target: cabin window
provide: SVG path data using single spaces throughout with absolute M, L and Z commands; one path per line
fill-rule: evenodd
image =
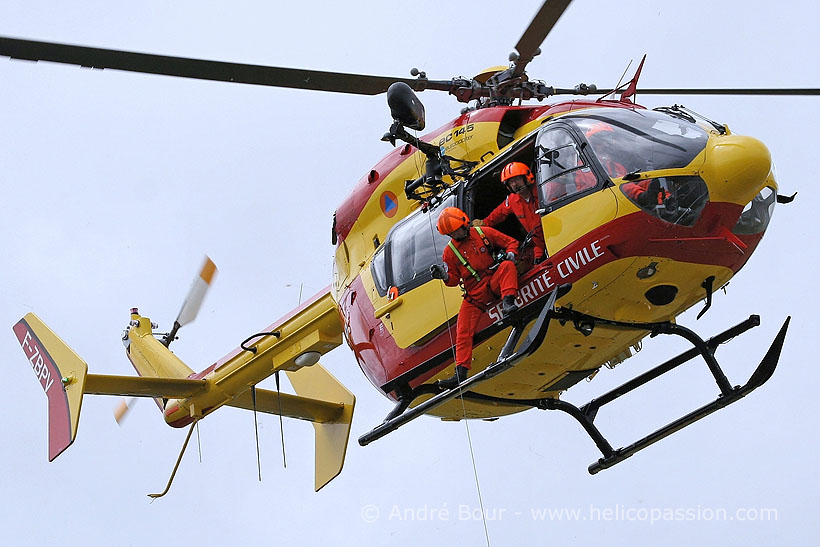
M 620 185 L 620 189 L 627 198 L 644 211 L 667 222 L 685 226 L 691 226 L 695 224 L 709 199 L 708 186 L 699 176 L 673 176 L 671 177 L 660 177 L 626 182 Z
M 766 187 L 750 202 L 746 205 L 741 214 L 738 221 L 733 229 L 733 234 L 758 234 L 765 231 L 773 213 L 776 201 L 776 193 L 772 188 Z
M 437 216 L 444 207 L 453 206 L 455 199 L 451 195 L 435 208 L 428 210 L 419 209 L 393 227 L 388 234 L 384 243 L 374 256 L 371 267 L 371 271 L 379 294 L 384 297 L 390 287 L 396 287 L 401 294 L 432 279 L 429 268 L 432 264 L 441 262 L 443 250 L 449 241 L 449 237 L 440 234 L 436 228 Z
M 400 288 L 409 286 L 420 276 L 430 276 L 429 268 L 432 264 L 440 262 L 443 249 L 449 240 L 446 236 L 441 235 L 436 228 L 437 211 L 435 211 L 436 216 L 428 212 L 413 216 L 393 233 L 390 250 L 390 262 L 393 281 L 393 285 Z
M 541 205 L 546 208 L 558 201 L 575 197 L 598 186 L 598 179 L 584 155 L 580 152 L 578 144 L 568 130 L 560 127 L 546 130 L 539 134 L 536 145 L 537 161 L 537 173 Z
M 372 263 L 371 271 L 373 276 L 374 281 L 380 293 L 386 293 L 389 286 L 386 275 L 387 274 L 386 265 L 386 246 L 382 246 L 375 254 Z

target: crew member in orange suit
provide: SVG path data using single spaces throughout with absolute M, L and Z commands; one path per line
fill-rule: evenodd
M 516 240 L 492 228 L 471 227 L 467 215 L 457 207 L 446 207 L 438 217 L 437 226 L 439 232 L 452 238 L 443 251 L 444 266 L 436 264 L 430 267 L 433 278 L 442 279 L 448 287 L 461 283 L 465 292 L 458 316 L 456 332 L 456 370 L 453 376 L 440 382 L 441 387 L 453 388 L 465 379 L 471 366 L 474 333 L 480 317 L 500 296 L 502 300 L 502 314 L 506 316 L 518 310 L 515 299 L 518 288 L 517 272 L 514 261 L 519 246 Z M 493 248 L 503 249 L 506 253 L 506 260 L 500 262 L 494 270 L 489 268 L 495 264 Z
M 635 182 L 628 182 L 621 185 L 621 189 L 627 197 L 639 205 L 645 208 L 654 208 L 654 206 L 663 204 L 665 199 L 669 194 L 662 189 L 658 179 L 647 179 Z
M 540 216 L 536 212 L 538 207 L 537 192 L 535 185 L 535 179 L 529 167 L 520 162 L 510 162 L 503 168 L 500 179 L 510 193 L 506 199 L 500 204 L 483 220 L 473 220 L 473 226 L 495 226 L 502 222 L 511 214 L 515 215 L 521 225 L 528 233 L 532 233 L 534 263 L 538 264 L 546 258 L 546 248 Z

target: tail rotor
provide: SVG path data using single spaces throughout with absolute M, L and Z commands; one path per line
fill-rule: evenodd
M 194 321 L 201 307 L 208 289 L 217 271 L 215 264 L 207 255 L 203 264 L 198 274 L 195 278 L 171 330 L 160 340 L 167 348 L 176 337 L 176 334 L 181 327 Z
M 212 281 L 218 270 L 212 260 L 206 255 L 203 264 L 194 280 L 170 331 L 161 337 L 161 343 L 167 347 L 176 339 L 176 335 L 181 327 L 194 321 L 200 309 Z M 136 402 L 137 398 L 122 398 L 114 411 L 115 421 L 120 425 Z

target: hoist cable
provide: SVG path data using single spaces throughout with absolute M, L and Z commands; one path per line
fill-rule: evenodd
M 490 546 L 490 542 L 487 524 L 486 517 L 474 453 L 465 405 L 460 384 L 458 385 L 459 393 L 458 399 L 461 403 L 471 460 L 480 508 L 481 510 L 483 526 L 488 547 Z M 445 322 L 453 355 L 453 361 L 455 362 L 456 353 L 455 342 L 453 338 L 452 329 L 449 320 L 449 315 L 445 293 L 444 293 L 443 282 L 440 286 L 440 292 L 444 310 Z M 440 252 L 436 245 L 435 228 L 432 221 L 432 209 L 428 214 L 428 222 L 431 232 L 434 250 L 437 256 L 442 256 L 443 250 Z M 458 376 L 456 372 L 456 378 L 458 381 Z

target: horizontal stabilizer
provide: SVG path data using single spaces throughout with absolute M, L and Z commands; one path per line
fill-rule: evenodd
M 331 402 L 257 388 L 256 393 L 256 411 L 269 414 L 281 415 L 285 417 L 301 419 L 321 423 L 334 423 L 342 417 L 345 407 L 343 402 Z M 250 410 L 254 410 L 250 389 L 225 406 L 235 407 Z
M 48 413 L 49 461 L 53 461 L 56 457 L 72 444 L 76 436 L 87 370 L 87 364 L 33 313 L 29 313 L 12 328 L 48 399 Z
M 98 395 L 114 395 L 140 397 L 154 397 L 170 399 L 187 398 L 202 390 L 206 384 L 206 380 L 149 377 L 91 374 L 86 376 L 84 393 Z

